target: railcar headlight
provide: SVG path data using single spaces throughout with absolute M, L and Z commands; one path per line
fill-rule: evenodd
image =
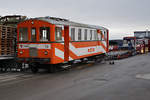
M 43 53 L 46 55 L 48 55 L 48 52 L 46 51 Z
M 23 51 L 18 52 L 21 54 L 23 54 Z

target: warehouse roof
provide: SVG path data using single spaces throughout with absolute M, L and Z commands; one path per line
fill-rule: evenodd
M 150 31 L 134 31 L 134 33 L 146 33 L 146 32 L 150 33 Z

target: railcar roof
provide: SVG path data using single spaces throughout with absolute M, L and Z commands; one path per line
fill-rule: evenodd
M 92 25 L 79 23 L 67 20 L 67 19 L 58 18 L 52 17 L 39 17 L 37 18 L 33 18 L 33 20 L 36 19 L 36 20 L 40 20 L 48 22 L 52 24 L 61 25 L 66 25 L 79 27 L 83 27 L 97 29 L 107 30 L 108 29 L 100 26 L 94 25 Z

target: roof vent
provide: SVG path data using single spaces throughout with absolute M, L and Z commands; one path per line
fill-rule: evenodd
M 60 18 L 54 17 L 46 16 L 45 18 L 54 20 L 59 21 L 70 21 L 67 19 Z

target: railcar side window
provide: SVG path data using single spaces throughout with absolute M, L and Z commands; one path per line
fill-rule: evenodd
M 71 28 L 71 40 L 74 41 L 75 41 L 75 28 Z
M 50 39 L 50 28 L 48 27 L 40 27 L 40 41 L 49 41 Z
M 55 30 L 55 39 L 58 41 L 62 41 L 62 27 L 56 27 Z
M 36 28 L 32 28 L 31 31 L 31 41 L 36 41 Z
M 97 33 L 95 29 L 94 32 L 94 40 L 97 40 Z
M 19 31 L 19 41 L 28 41 L 28 28 L 20 28 Z
M 92 30 L 90 30 L 90 40 L 92 40 L 92 34 L 93 36 L 92 31 Z
M 81 38 L 81 29 L 78 29 L 78 40 L 81 40 L 82 36 Z
M 84 40 L 87 40 L 87 29 L 85 29 L 84 33 L 85 31 L 84 36 Z

